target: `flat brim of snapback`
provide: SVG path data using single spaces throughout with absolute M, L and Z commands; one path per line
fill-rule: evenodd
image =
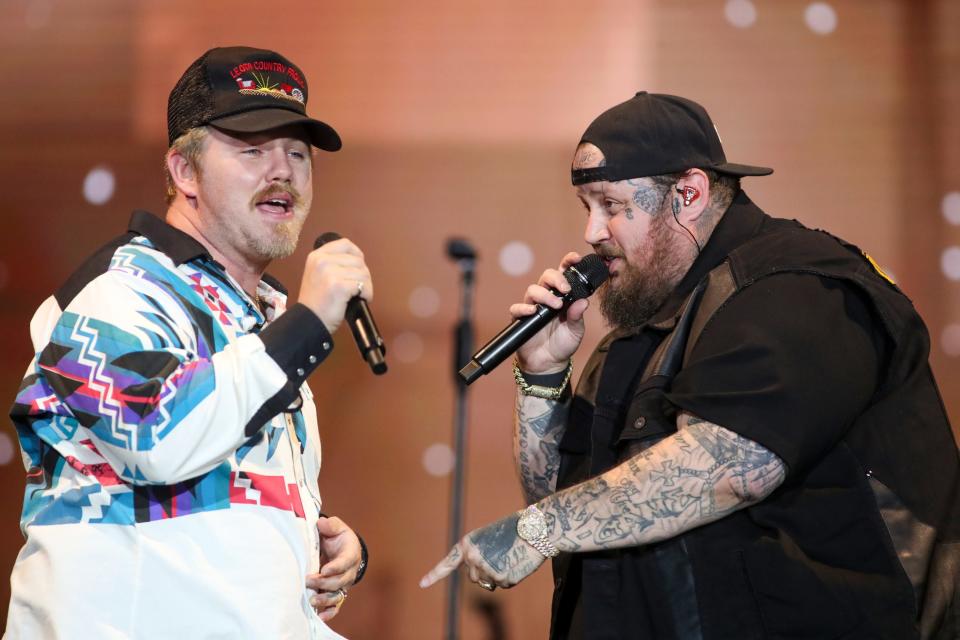
M 764 176 L 772 174 L 775 171 L 771 168 L 733 163 L 723 163 L 712 167 L 715 171 L 726 174 L 738 176 Z
M 274 109 L 266 108 L 248 111 L 211 120 L 209 124 L 227 131 L 243 133 L 253 133 L 267 131 L 289 125 L 301 125 L 305 127 L 313 145 L 327 151 L 338 151 L 342 146 L 341 140 L 335 129 L 323 122 L 295 112 L 284 109 Z

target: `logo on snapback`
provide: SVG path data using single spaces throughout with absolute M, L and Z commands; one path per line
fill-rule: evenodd
M 268 96 L 280 99 L 286 99 L 295 101 L 304 104 L 304 95 L 300 88 L 284 83 L 272 83 L 269 75 L 264 75 L 252 72 L 253 80 L 245 78 L 241 75 L 234 78 L 238 85 L 239 93 L 246 95 L 251 95 Z
M 305 105 L 305 98 L 302 88 L 303 82 L 299 73 L 295 68 L 278 62 L 262 61 L 240 63 L 230 71 L 230 76 L 237 82 L 239 93 L 246 95 L 270 96 L 274 98 L 292 100 Z M 283 75 L 280 82 L 273 82 L 271 76 L 268 72 L 277 72 Z

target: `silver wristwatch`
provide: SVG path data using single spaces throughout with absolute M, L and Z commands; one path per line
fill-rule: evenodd
M 535 548 L 539 552 L 547 558 L 551 558 L 559 554 L 559 550 L 546 538 L 549 531 L 544 514 L 534 505 L 529 505 L 521 514 L 517 524 L 517 532 L 519 537 Z

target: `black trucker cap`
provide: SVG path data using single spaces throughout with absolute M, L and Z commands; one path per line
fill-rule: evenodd
M 572 170 L 572 181 L 574 185 L 598 181 L 613 181 L 680 172 L 692 168 L 711 169 L 717 172 L 738 176 L 762 176 L 771 174 L 774 169 L 727 162 L 716 128 L 704 108 L 693 101 L 677 96 L 639 92 L 632 98 L 605 111 L 589 125 L 580 142 L 593 144 L 603 153 L 606 163 L 603 167 Z
M 341 139 L 335 130 L 327 124 L 306 116 L 308 93 L 306 77 L 301 70 L 284 57 L 274 51 L 236 46 L 210 49 L 190 65 L 173 88 L 168 99 L 168 140 L 169 144 L 192 128 L 208 124 L 227 131 L 245 133 L 260 132 L 291 124 L 299 124 L 305 127 L 314 146 L 329 151 L 341 149 Z

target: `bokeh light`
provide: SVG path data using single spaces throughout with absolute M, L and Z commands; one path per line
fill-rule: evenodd
M 455 457 L 451 448 L 447 444 L 437 443 L 426 448 L 422 457 L 422 464 L 427 473 L 433 476 L 438 477 L 446 476 L 453 470 L 455 462 Z
M 534 255 L 532 250 L 529 245 L 521 241 L 512 241 L 503 246 L 499 253 L 499 263 L 502 269 L 506 274 L 516 277 L 524 275 L 528 273 L 532 267 L 534 260 Z
M 747 28 L 755 24 L 757 17 L 757 11 L 754 3 L 750 0 L 728 0 L 724 9 L 725 17 L 730 24 L 738 28 Z

